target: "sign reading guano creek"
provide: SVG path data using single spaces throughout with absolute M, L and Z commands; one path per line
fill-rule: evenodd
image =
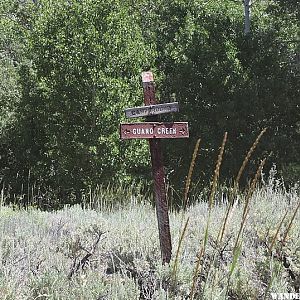
M 185 138 L 189 137 L 188 122 L 166 122 L 162 123 L 156 122 L 148 122 L 146 123 L 127 123 L 120 125 L 120 133 L 121 139 L 144 139 L 165 138 Z
M 172 103 L 166 103 L 154 105 L 138 107 L 125 109 L 125 113 L 126 117 L 131 118 L 140 117 L 144 117 L 149 116 L 162 114 L 166 113 L 177 112 L 179 111 L 179 107 L 178 102 L 174 102 Z

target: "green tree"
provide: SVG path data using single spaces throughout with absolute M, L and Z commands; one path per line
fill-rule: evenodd
M 155 39 L 157 53 L 157 65 L 164 78 L 161 86 L 164 91 L 162 98 L 166 99 L 175 98 L 180 102 L 181 113 L 175 117 L 190 122 L 191 136 L 187 144 L 180 141 L 167 141 L 167 164 L 170 169 L 175 171 L 174 181 L 183 181 L 189 162 L 193 147 L 197 138 L 201 137 L 203 142 L 202 159 L 199 164 L 203 172 L 201 177 L 208 179 L 207 170 L 211 170 L 214 164 L 215 156 L 224 132 L 228 131 L 229 137 L 223 170 L 223 174 L 227 179 L 236 173 L 247 150 L 262 128 L 269 127 L 268 134 L 260 145 L 255 159 L 266 154 L 271 154 L 269 163 L 277 163 L 280 167 L 289 162 L 299 163 L 298 155 L 299 151 L 299 124 L 299 83 L 299 69 L 295 61 L 297 54 L 297 44 L 289 41 L 296 41 L 300 26 L 293 18 L 289 19 L 285 13 L 278 14 L 272 9 L 276 3 L 256 2 L 252 4 L 251 30 L 249 34 L 244 35 L 244 7 L 240 1 L 203 1 L 199 0 L 189 1 L 177 1 L 157 1 L 158 5 L 152 8 L 149 13 L 153 19 L 155 33 L 151 35 L 145 30 L 152 43 Z
M 251 31 L 244 35 L 244 7 L 241 1 L 169 0 L 151 0 L 123 1 L 113 0 L 33 1 L 4 0 L 0 7 L 2 13 L 0 39 L 1 46 L 0 71 L 2 77 L 0 99 L 2 109 L 0 117 L 0 148 L 1 177 L 19 190 L 28 178 L 46 188 L 51 187 L 56 192 L 77 192 L 101 182 L 146 177 L 150 174 L 149 157 L 146 141 L 119 142 L 118 124 L 124 120 L 123 108 L 142 104 L 141 71 L 148 68 L 154 70 L 160 102 L 166 102 L 175 99 L 180 102 L 180 113 L 174 115 L 172 120 L 189 121 L 191 138 L 186 141 L 169 140 L 164 142 L 166 163 L 172 183 L 181 186 L 186 174 L 196 138 L 202 137 L 202 145 L 198 176 L 201 180 L 208 181 L 215 161 L 216 154 L 225 130 L 229 135 L 222 172 L 225 178 L 235 175 L 246 152 L 262 128 L 268 127 L 268 133 L 260 144 L 254 160 L 269 154 L 269 161 L 285 169 L 299 170 L 299 73 L 299 8 L 294 1 L 254 1 L 251 7 Z M 170 120 L 172 116 L 167 115 L 162 120 Z M 253 171 L 250 166 L 247 176 Z
M 25 54 L 27 43 L 27 33 L 30 29 L 31 19 L 34 13 L 36 7 L 32 1 L 23 1 L 13 0 L 15 1 L 2 0 L 0 6 L 0 74 L 1 78 L 0 87 L 0 105 L 1 109 L 0 114 L 0 162 L 1 166 L 0 175 L 1 182 L 5 180 L 5 175 L 11 167 L 12 162 L 10 158 L 12 153 L 12 145 L 14 142 L 14 137 L 11 133 L 17 122 L 16 111 L 18 105 L 21 100 L 22 92 L 22 88 L 20 82 L 20 75 L 19 73 L 21 66 L 27 62 Z
M 140 81 L 140 74 L 144 67 L 152 63 L 154 53 L 144 42 L 140 29 L 136 24 L 134 17 L 130 15 L 126 7 L 120 1 L 67 1 L 61 0 L 54 3 L 47 1 L 39 1 L 39 10 L 29 36 L 28 57 L 33 64 L 29 67 L 24 65 L 20 72 L 22 79 L 22 100 L 18 106 L 18 124 L 15 133 L 19 146 L 14 148 L 13 153 L 17 162 L 13 171 L 23 173 L 23 178 L 30 172 L 32 178 L 41 184 L 65 191 L 78 191 L 98 183 L 114 180 L 128 180 L 130 175 L 138 168 L 143 168 L 148 162 L 146 142 L 132 142 L 125 145 L 119 142 L 119 123 L 124 119 L 122 111 L 125 107 L 140 104 L 142 100 Z

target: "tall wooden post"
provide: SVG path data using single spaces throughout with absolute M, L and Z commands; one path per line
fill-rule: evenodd
M 152 170 L 154 181 L 154 193 L 156 206 L 156 210 L 158 222 L 159 236 L 162 260 L 163 264 L 170 262 L 172 251 L 170 228 L 169 222 L 168 205 L 166 194 L 166 190 L 165 175 L 163 164 L 163 157 L 161 147 L 161 143 L 160 139 L 149 139 L 150 148 L 152 165 Z M 155 87 L 152 72 L 143 72 L 142 77 L 144 96 L 144 101 L 145 105 L 154 105 L 157 103 L 155 97 Z M 156 116 L 148 116 L 147 121 L 153 122 L 157 121 Z
M 163 164 L 163 158 L 160 139 L 171 138 L 189 138 L 189 130 L 187 122 L 158 122 L 157 115 L 179 111 L 178 102 L 157 104 L 155 97 L 155 86 L 152 72 L 142 72 L 142 77 L 144 96 L 144 106 L 124 109 L 127 118 L 146 117 L 147 122 L 137 123 L 120 123 L 120 137 L 122 140 L 133 139 L 148 139 L 150 147 L 152 167 L 152 171 L 154 180 L 154 193 L 156 208 L 158 223 L 159 235 L 161 254 L 163 264 L 170 263 L 172 251 L 171 239 L 166 191 L 165 174 Z

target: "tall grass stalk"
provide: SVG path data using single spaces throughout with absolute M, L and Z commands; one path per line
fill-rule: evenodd
M 281 220 L 277 228 L 276 232 L 272 240 L 271 244 L 269 248 L 270 262 L 272 261 L 272 250 L 275 244 L 279 234 L 281 228 L 287 215 L 288 215 L 288 210 L 287 210 Z M 271 277 L 265 292 L 264 299 L 264 300 L 267 299 L 267 296 L 272 285 L 274 280 L 274 277 L 272 273 L 271 272 Z M 289 224 L 288 228 L 286 232 L 288 233 L 290 229 L 291 221 L 292 223 L 296 214 L 294 213 L 299 209 L 300 203 L 300 201 L 298 205 L 296 208 Z M 284 245 L 284 241 L 286 237 L 287 236 L 285 236 L 282 241 L 281 247 L 282 246 Z
M 218 157 L 215 169 L 214 171 L 214 175 L 211 187 L 211 191 L 209 197 L 209 212 L 213 206 L 215 194 L 217 186 L 219 176 L 220 172 L 220 169 L 223 157 L 225 146 L 227 139 L 227 132 L 225 132 L 222 143 L 220 151 Z
M 265 291 L 264 298 L 262 299 L 266 300 L 267 299 L 267 295 L 268 295 L 272 285 L 275 278 L 275 276 L 273 276 L 273 272 L 271 272 L 271 277 L 268 284 L 266 289 Z
M 240 179 L 244 171 L 246 166 L 250 159 L 252 154 L 257 146 L 261 138 L 266 131 L 267 129 L 268 128 L 264 128 L 257 137 L 247 153 L 239 170 L 235 180 L 232 192 L 229 195 L 229 200 L 226 209 L 222 224 L 219 229 L 217 238 L 216 249 L 213 259 L 209 267 L 209 269 L 210 269 L 216 258 L 217 251 L 222 242 L 223 238 L 225 234 L 227 224 L 232 211 L 234 200 L 236 196 L 238 189 Z M 214 286 L 214 281 L 216 273 L 216 269 L 213 275 L 213 283 L 212 283 Z M 234 256 L 235 257 L 236 253 Z
M 259 166 L 254 178 L 251 183 L 249 190 L 246 196 L 244 208 L 243 210 L 242 219 L 240 227 L 236 240 L 233 250 L 235 251 L 245 224 L 247 216 L 249 212 L 249 204 L 253 194 L 255 190 L 256 185 L 261 175 L 261 173 L 265 164 L 266 160 L 266 158 L 262 160 Z
M 278 237 L 279 233 L 284 221 L 285 220 L 288 213 L 288 210 L 287 210 L 281 220 L 278 226 L 277 227 L 276 233 L 275 234 L 270 245 L 269 250 L 270 255 L 272 252 L 272 250 Z
M 218 255 L 222 240 L 219 240 L 219 235 L 221 231 L 223 224 L 222 222 L 218 232 L 218 237 L 216 241 L 215 251 L 214 251 L 212 260 L 210 262 L 208 269 L 208 273 L 210 272 L 211 268 L 215 263 Z M 211 276 L 212 277 L 212 281 L 211 286 L 212 286 L 211 293 L 211 299 L 213 299 L 213 292 L 216 280 L 217 269 L 215 268 Z M 237 206 L 233 206 L 231 210 L 230 211 L 226 210 L 226 213 L 229 212 L 227 216 L 228 218 L 228 223 L 234 212 L 233 208 Z M 207 282 L 206 280 L 204 287 L 204 289 Z
M 198 255 L 196 263 L 195 270 L 193 276 L 192 285 L 190 295 L 190 299 L 193 300 L 194 298 L 196 285 L 199 273 L 200 273 L 201 259 L 202 258 L 204 254 L 204 250 L 203 247 L 201 247 L 198 253 Z
M 287 228 L 287 229 L 284 234 L 282 241 L 282 245 L 285 245 L 286 241 L 288 237 L 288 235 L 292 227 L 292 224 L 295 218 L 300 206 L 300 201 L 299 201 L 297 206 L 296 209 L 295 209 L 291 219 Z
M 239 182 L 246 166 L 251 157 L 252 154 L 256 148 L 261 138 L 265 132 L 266 132 L 267 128 L 264 128 L 257 137 L 247 153 L 247 154 L 239 170 L 236 178 L 234 182 L 233 196 L 237 191 L 239 186 Z
M 176 283 L 177 272 L 178 268 L 178 264 L 180 249 L 186 232 L 188 225 L 189 221 L 189 217 L 188 217 L 183 228 L 182 232 L 181 232 L 176 253 L 173 269 L 173 272 L 172 272 L 174 283 Z
M 288 215 L 288 210 L 287 210 L 284 215 L 281 219 L 280 223 L 279 224 L 277 227 L 276 232 L 273 238 L 269 248 L 270 261 L 270 265 L 271 263 L 273 258 L 272 253 L 272 251 L 277 239 L 281 228 L 287 215 Z M 267 296 L 269 292 L 275 278 L 275 276 L 273 276 L 273 272 L 271 270 L 271 276 L 264 295 L 264 300 L 267 299 Z
M 190 165 L 188 174 L 185 186 L 184 197 L 184 210 L 186 210 L 188 203 L 188 196 L 190 188 L 191 180 L 195 164 L 195 163 L 199 150 L 200 143 L 201 139 L 198 139 L 195 145 L 192 158 Z
M 229 194 L 229 202 L 227 206 L 223 224 L 220 231 L 219 230 L 218 239 L 219 243 L 221 243 L 224 236 L 228 219 L 235 197 L 236 197 L 239 185 L 239 182 L 244 171 L 250 159 L 252 154 L 256 148 L 261 138 L 265 132 L 266 132 L 267 128 L 264 128 L 257 137 L 256 139 L 248 151 L 245 157 L 236 177 L 234 181 L 234 185 L 233 188 L 232 193 Z
M 188 196 L 190 188 L 191 180 L 196 160 L 199 150 L 200 143 L 201 139 L 198 139 L 195 145 L 189 169 L 188 174 L 186 181 L 184 193 L 184 199 L 181 224 L 180 228 L 181 227 L 182 227 L 183 220 L 184 218 L 184 214 L 188 205 Z M 179 236 L 179 240 L 177 249 L 174 264 L 173 271 L 172 273 L 174 282 L 176 282 L 176 278 L 178 269 L 178 264 L 180 249 L 185 235 L 189 220 L 189 217 L 188 217 Z
M 261 161 L 254 178 L 251 183 L 250 187 L 247 194 L 243 211 L 242 218 L 240 226 L 238 233 L 233 249 L 233 262 L 232 262 L 228 276 L 226 294 L 227 295 L 228 293 L 231 277 L 237 265 L 238 260 L 241 252 L 242 246 L 242 241 L 240 241 L 242 234 L 250 208 L 249 209 L 249 204 L 253 194 L 256 187 L 256 185 L 261 175 L 264 166 L 266 161 L 266 158 Z
M 289 231 L 290 232 L 292 225 L 292 224 L 299 209 L 300 205 L 300 200 L 293 214 L 286 231 L 285 231 L 283 239 L 282 238 L 281 249 L 284 246 L 288 236 Z M 272 250 L 275 243 L 279 234 L 280 228 L 281 228 L 284 221 L 285 220 L 288 213 L 288 211 L 286 211 L 277 228 L 275 235 L 272 240 L 272 242 L 269 248 L 269 254 L 271 255 L 270 260 L 271 262 L 272 256 Z M 271 276 L 271 278 L 267 287 L 264 298 L 265 300 L 267 296 L 270 289 L 272 285 L 274 280 L 274 276 Z
M 204 236 L 203 245 L 201 246 L 199 251 L 193 277 L 192 285 L 190 295 L 190 299 L 192 300 L 194 297 L 196 284 L 198 276 L 201 272 L 201 264 L 200 264 L 202 257 L 204 257 L 205 252 L 208 238 L 209 229 L 211 216 L 211 211 L 213 207 L 215 194 L 219 177 L 221 164 L 222 163 L 225 146 L 227 139 L 227 132 L 225 132 L 220 150 L 217 160 L 216 166 L 214 172 L 213 181 L 212 179 L 211 189 L 208 202 L 208 215 Z

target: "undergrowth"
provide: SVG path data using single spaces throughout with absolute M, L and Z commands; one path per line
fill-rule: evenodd
M 186 182 L 182 208 L 170 211 L 170 224 L 173 243 L 173 257 L 170 264 L 162 265 L 160 253 L 155 209 L 146 194 L 141 192 L 141 187 L 101 186 L 82 195 L 82 205 L 65 206 L 62 210 L 52 211 L 39 210 L 44 206 L 34 200 L 25 208 L 13 205 L 5 205 L 5 193 L 1 192 L 0 221 L 0 299 L 96 299 L 186 299 L 223 300 L 271 299 L 271 293 L 300 293 L 300 201 L 298 184 L 286 191 L 284 183 L 276 178 L 276 168 L 272 169 L 268 178 L 262 173 L 266 157 L 259 164 L 255 175 L 247 188 L 241 191 L 239 181 L 246 166 L 259 141 L 266 130 L 264 128 L 251 146 L 231 186 L 225 188 L 219 185 L 219 177 L 227 137 L 225 133 L 216 162 L 209 192 L 192 195 L 190 189 L 191 179 L 199 149 L 200 139 L 196 144 Z
M 228 217 L 226 228 L 221 241 L 219 237 L 220 228 L 223 224 L 229 199 L 209 209 L 209 204 L 203 199 L 179 212 L 175 211 L 170 213 L 171 230 L 173 241 L 173 249 L 177 249 L 180 240 L 181 246 L 177 254 L 176 267 L 174 276 L 175 254 L 170 265 L 162 266 L 160 254 L 155 211 L 149 202 L 132 200 L 131 203 L 110 211 L 79 206 L 67 207 L 55 212 L 47 212 L 32 208 L 18 210 L 8 206 L 2 206 L 0 213 L 0 258 L 0 299 L 159 299 L 191 299 L 191 287 L 194 283 L 193 299 L 270 299 L 270 292 L 299 292 L 300 276 L 300 233 L 299 202 L 299 191 L 297 187 L 288 191 L 270 179 L 265 185 L 254 191 L 248 205 L 249 210 L 240 234 L 241 224 L 244 219 L 244 207 L 247 194 L 238 194 Z M 199 257 L 199 245 L 203 244 L 206 238 L 205 252 Z M 195 263 L 200 259 L 201 270 L 195 275 Z M 182 231 L 183 219 L 188 221 L 183 236 Z M 206 237 L 207 218 L 210 212 L 209 230 Z

